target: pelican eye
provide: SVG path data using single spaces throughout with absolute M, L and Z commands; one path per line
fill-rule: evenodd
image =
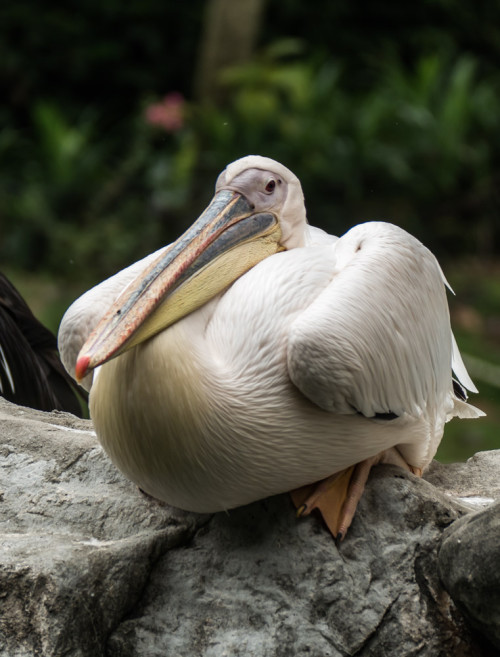
M 274 179 L 270 179 L 267 183 L 265 187 L 265 192 L 270 194 L 271 193 L 273 192 L 276 186 L 276 182 Z

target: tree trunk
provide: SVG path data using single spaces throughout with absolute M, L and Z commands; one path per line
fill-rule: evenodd
M 253 51 L 257 36 L 265 0 L 208 0 L 205 20 L 195 81 L 195 95 L 199 101 L 216 101 L 221 99 L 220 75 L 221 71 L 230 66 L 248 61 Z

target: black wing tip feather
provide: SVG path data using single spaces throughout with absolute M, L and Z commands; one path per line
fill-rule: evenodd
M 465 387 L 460 384 L 455 378 L 452 379 L 453 389 L 454 393 L 457 398 L 462 401 L 467 401 L 468 397 Z

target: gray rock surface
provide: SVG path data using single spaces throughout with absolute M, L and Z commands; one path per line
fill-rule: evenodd
M 98 445 L 91 423 L 60 413 L 48 414 L 14 406 L 0 399 L 0 656 L 4 657 L 51 656 L 58 657 L 247 657 L 445 656 L 480 657 L 490 655 L 440 582 L 436 560 L 443 532 L 453 523 L 465 523 L 487 498 L 500 499 L 498 472 L 500 452 L 482 453 L 468 463 L 449 466 L 434 464 L 423 481 L 390 466 L 378 466 L 373 472 L 346 540 L 338 548 L 317 518 L 296 519 L 288 496 L 282 495 L 224 514 L 204 516 L 178 511 L 146 497 L 116 471 Z M 441 575 L 445 581 L 451 565 L 441 561 Z
M 496 502 L 481 512 L 467 516 L 459 520 L 444 532 L 442 543 L 438 558 L 438 565 L 442 581 L 459 608 L 463 611 L 473 625 L 489 639 L 500 651 L 500 502 Z

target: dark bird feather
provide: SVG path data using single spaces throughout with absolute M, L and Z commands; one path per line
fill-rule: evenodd
M 87 394 L 66 372 L 59 358 L 56 337 L 42 324 L 37 320 L 20 294 L 8 279 L 0 272 L 0 395 L 14 403 L 45 411 L 60 410 L 70 412 L 82 418 L 82 410 L 79 398 L 87 402 Z

